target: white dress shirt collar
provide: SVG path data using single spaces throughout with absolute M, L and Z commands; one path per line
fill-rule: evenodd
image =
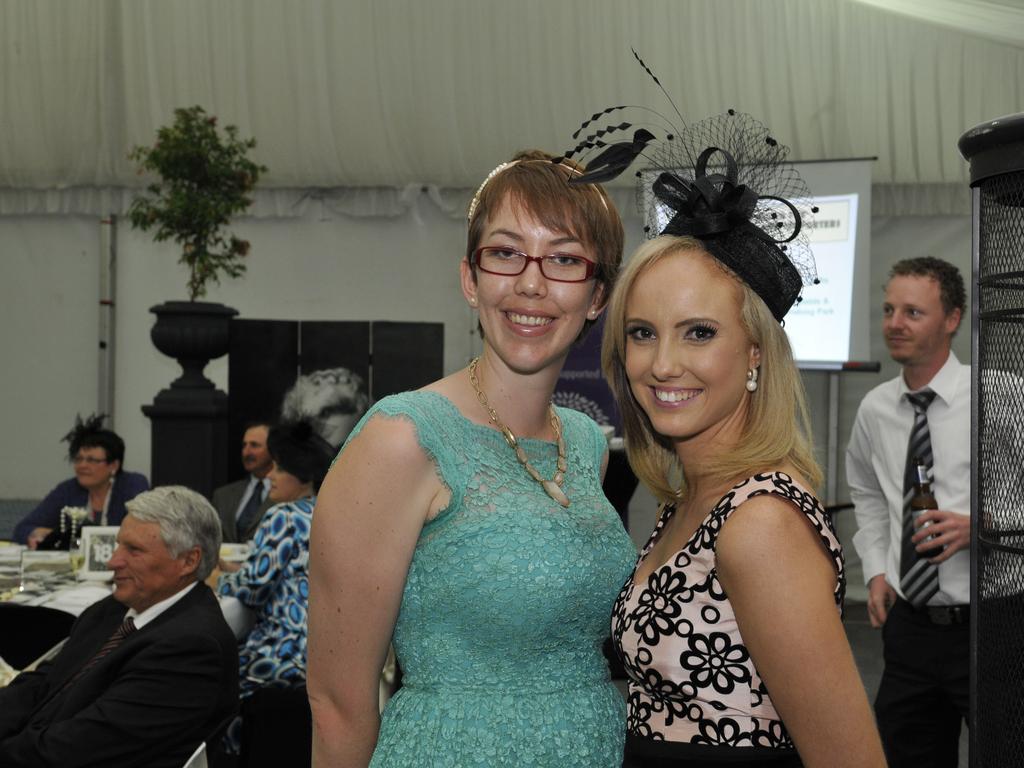
M 961 370 L 961 365 L 955 354 L 951 350 L 945 363 L 927 384 L 921 389 L 929 389 L 948 406 L 960 394 L 958 390 L 962 383 Z M 904 377 L 900 374 L 899 379 L 898 395 L 901 399 L 907 394 L 918 390 L 912 390 L 907 387 Z
M 140 629 L 163 613 L 186 595 L 190 589 L 198 586 L 198 582 L 194 582 L 171 596 L 147 608 L 141 612 L 137 612 L 134 608 L 129 609 L 125 616 L 133 618 L 136 629 Z

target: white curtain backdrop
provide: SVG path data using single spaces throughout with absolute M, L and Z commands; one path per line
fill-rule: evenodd
M 260 141 L 255 155 L 270 168 L 255 215 L 302 215 L 310 193 L 342 210 L 387 215 L 406 209 L 399 199 L 409 184 L 436 190 L 471 190 L 494 164 L 521 147 L 568 148 L 571 131 L 597 108 L 628 102 L 670 108 L 629 53 L 633 45 L 654 69 L 687 118 L 698 119 L 734 106 L 761 118 L 800 160 L 875 156 L 876 214 L 967 213 L 966 168 L 955 147 L 960 134 L 977 123 L 1022 109 L 1024 67 L 1024 9 L 976 0 L 878 0 L 435 0 L 82 0 L 3 0 L 0 11 L 0 213 L 122 213 L 140 180 L 126 154 L 133 145 L 150 142 L 177 107 L 198 104 Z M 376 190 L 353 203 L 351 188 Z
M 760 118 L 799 160 L 877 157 L 873 168 L 872 301 L 880 301 L 885 274 L 896 258 L 931 253 L 971 271 L 967 166 L 956 150 L 957 137 L 976 124 L 1024 109 L 1024 2 L 968 0 L 215 0 L 0 0 L 0 259 L 0 348 L 4 353 L 3 389 L 0 498 L 38 498 L 68 473 L 59 441 L 77 413 L 92 413 L 98 400 L 100 217 L 124 213 L 143 179 L 127 156 L 133 146 L 152 142 L 175 108 L 196 104 L 259 141 L 254 156 L 270 169 L 237 232 L 254 243 L 246 277 L 212 289 L 210 298 L 234 306 L 247 318 L 425 320 L 446 324 L 446 372 L 463 365 L 473 349 L 474 320 L 460 299 L 456 266 L 464 247 L 466 202 L 488 170 L 520 148 L 565 150 L 579 122 L 601 108 L 625 102 L 672 109 L 629 52 L 638 49 L 689 121 L 735 107 Z M 184 296 L 185 275 L 170 244 L 158 244 L 121 224 L 118 237 L 114 426 L 128 441 L 128 466 L 148 472 L 150 430 L 140 408 L 179 373 L 176 363 L 156 353 L 149 340 L 150 306 Z M 839 432 L 843 448 L 859 401 L 870 387 L 896 374 L 875 331 L 871 356 L 884 363 L 882 373 L 843 376 Z M 810 373 L 806 378 L 818 443 L 825 443 L 827 381 L 821 373 Z M 627 219 L 629 251 L 641 235 L 628 177 L 612 194 Z M 223 358 L 206 369 L 218 386 L 227 385 Z M 970 359 L 967 329 L 954 340 L 958 356 Z M 840 514 L 840 530 L 847 541 L 853 516 Z

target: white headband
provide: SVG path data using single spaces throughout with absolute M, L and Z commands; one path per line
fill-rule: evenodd
M 566 164 L 556 162 L 551 160 L 529 159 L 525 160 L 514 160 L 501 163 L 488 174 L 475 192 L 468 209 L 467 221 L 471 222 L 478 206 L 480 197 L 487 184 L 497 175 L 503 171 L 522 162 L 542 162 L 556 164 L 569 170 L 571 174 L 573 173 L 582 175 L 583 171 Z M 608 204 L 604 194 L 600 194 L 600 198 L 607 212 Z

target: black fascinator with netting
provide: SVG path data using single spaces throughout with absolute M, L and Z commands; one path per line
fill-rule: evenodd
M 274 425 L 269 431 L 267 443 L 269 453 L 279 468 L 293 475 L 303 483 L 310 482 L 316 492 L 327 473 L 336 449 L 316 432 L 311 422 L 305 418 Z
M 586 162 L 587 172 L 569 183 L 608 182 L 642 158 L 644 167 L 637 171 L 639 200 L 648 238 L 663 234 L 698 237 L 708 252 L 744 280 L 764 301 L 779 322 L 798 299 L 803 286 L 818 282 L 807 232 L 815 210 L 808 189 L 794 167 L 786 161 L 789 149 L 775 139 L 763 124 L 749 115 L 732 110 L 688 125 L 658 79 L 634 50 L 633 54 L 667 99 L 675 114 L 675 121 L 648 107 L 615 105 L 592 115 L 572 136 L 579 142 L 562 157 Z M 635 114 L 638 119 L 604 123 Z

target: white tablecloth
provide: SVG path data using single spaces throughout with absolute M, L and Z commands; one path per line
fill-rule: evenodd
M 111 594 L 112 584 L 102 581 L 79 581 L 72 578 L 53 578 L 27 583 L 22 591 L 15 592 L 6 599 L 10 602 L 35 606 L 42 606 L 61 610 L 76 616 L 80 615 L 87 607 Z M 248 635 L 253 625 L 255 616 L 251 610 L 234 597 L 219 598 L 224 617 L 236 638 L 240 640 Z

